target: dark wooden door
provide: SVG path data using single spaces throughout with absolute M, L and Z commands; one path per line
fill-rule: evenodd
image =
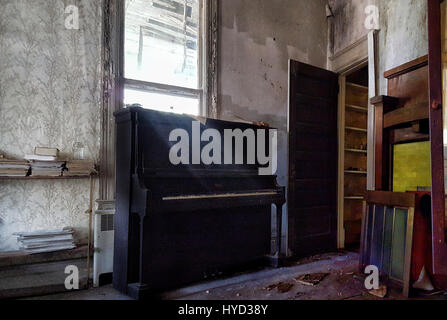
M 289 166 L 288 199 L 289 231 L 289 247 L 295 256 L 302 256 L 335 250 L 337 246 L 337 205 L 338 137 L 338 75 L 328 71 L 295 61 L 290 61 L 289 142 Z

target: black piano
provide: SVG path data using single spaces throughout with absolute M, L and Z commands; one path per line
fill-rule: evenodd
M 177 143 L 168 139 L 173 130 L 182 129 L 193 139 L 193 122 L 199 121 L 201 133 L 207 129 L 216 129 L 224 137 L 224 129 L 265 129 L 268 138 L 268 129 L 254 125 L 206 119 L 196 119 L 189 116 L 166 113 L 131 107 L 115 113 L 117 133 L 117 146 L 115 239 L 113 285 L 116 289 L 134 298 L 139 299 L 187 284 L 200 281 L 230 269 L 258 261 L 269 261 L 277 267 L 280 256 L 280 227 L 276 236 L 276 241 L 272 241 L 272 203 L 276 209 L 277 224 L 281 226 L 281 213 L 285 198 L 285 189 L 276 184 L 276 175 L 259 175 L 260 164 L 219 164 L 172 164 L 170 157 L 171 148 Z M 244 140 L 244 155 L 247 147 L 247 140 Z M 201 142 L 200 147 L 206 146 L 208 142 Z M 190 149 L 193 144 L 198 142 L 190 141 Z

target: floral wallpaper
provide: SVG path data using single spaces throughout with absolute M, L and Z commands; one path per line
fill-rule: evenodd
M 47 146 L 59 148 L 63 159 L 72 157 L 75 143 L 83 143 L 85 158 L 98 160 L 100 144 L 101 78 L 101 43 L 102 1 L 96 0 L 0 0 L 0 153 L 10 158 L 22 159 L 24 155 L 32 153 L 35 146 Z M 60 228 L 70 226 L 81 230 L 84 235 L 88 227 L 88 218 L 85 212 L 89 205 L 90 184 L 89 180 L 56 180 L 10 181 L 0 180 L 0 251 L 15 249 L 15 239 L 12 232 Z M 64 11 L 70 4 L 79 8 L 79 29 L 67 29 L 65 24 L 68 14 Z

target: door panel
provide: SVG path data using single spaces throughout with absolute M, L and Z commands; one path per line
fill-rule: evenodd
M 295 61 L 290 61 L 289 116 L 289 173 L 288 196 L 289 232 L 289 246 L 295 256 L 304 256 L 337 249 L 337 202 L 338 138 L 337 112 L 338 106 L 338 76 L 334 73 Z

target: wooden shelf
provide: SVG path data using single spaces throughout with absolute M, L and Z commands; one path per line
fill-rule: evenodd
M 35 177 L 31 176 L 25 177 L 4 177 L 0 176 L 0 180 L 70 180 L 83 179 L 87 179 L 91 177 L 95 177 L 98 175 L 86 175 L 84 176 L 70 176 L 50 177 Z
M 364 197 L 362 196 L 347 196 L 343 198 L 346 200 L 364 200 Z
M 369 90 L 369 88 L 368 87 L 357 84 L 351 83 L 352 82 L 347 82 L 346 85 L 353 87 L 360 88 L 366 90 L 370 91 Z
M 354 105 L 346 104 L 346 108 L 349 109 L 360 112 L 368 113 L 368 108 L 366 107 Z
M 345 127 L 346 130 L 355 131 L 365 133 L 369 132 L 367 130 L 367 129 L 352 127 Z
M 367 175 L 367 172 L 365 171 L 361 171 L 349 170 L 345 170 L 345 173 L 348 174 L 356 174 L 363 175 Z
M 367 154 L 367 150 L 353 149 L 345 149 L 346 152 L 359 153 Z

